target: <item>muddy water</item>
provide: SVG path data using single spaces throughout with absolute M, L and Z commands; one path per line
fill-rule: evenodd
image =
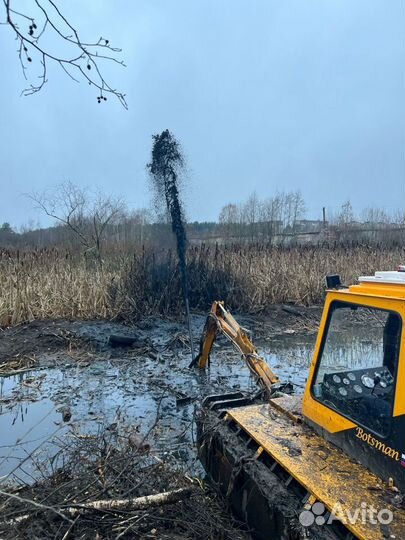
M 190 354 L 188 349 L 178 346 L 170 350 L 162 346 L 169 334 L 155 338 L 154 343 L 159 352 L 158 359 L 141 356 L 130 358 L 111 357 L 93 361 L 87 365 L 70 365 L 28 372 L 17 376 L 0 378 L 0 482 L 21 481 L 26 482 L 49 473 L 50 464 L 55 470 L 61 458 L 58 451 L 75 438 L 94 434 L 107 427 L 127 426 L 127 429 L 145 433 L 155 424 L 158 413 L 159 421 L 150 436 L 153 454 L 194 473 L 200 472 L 194 449 L 194 415 L 200 399 L 206 395 L 238 389 L 253 390 L 257 388 L 248 370 L 238 355 L 225 340 L 219 340 L 219 345 L 214 348 L 209 369 L 205 373 L 189 369 Z M 282 380 L 294 382 L 299 393 L 303 391 L 313 351 L 315 335 L 294 335 L 284 334 L 258 343 L 268 362 Z M 193 399 L 188 403 L 181 402 L 186 397 Z M 46 458 L 58 455 L 52 462 Z

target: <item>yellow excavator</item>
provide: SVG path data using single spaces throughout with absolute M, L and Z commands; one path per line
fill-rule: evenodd
M 198 355 L 192 363 L 202 369 L 207 367 L 215 338 L 220 331 L 235 344 L 260 385 L 260 391 L 253 395 L 241 392 L 210 396 L 204 400 L 198 423 L 198 454 L 210 479 L 227 498 L 236 515 L 246 522 L 253 537 L 262 540 L 300 540 L 306 538 L 321 540 L 351 539 L 372 540 L 392 539 L 405 540 L 405 433 L 405 350 L 403 328 L 405 313 L 405 266 L 395 271 L 360 277 L 357 285 L 343 286 L 338 275 L 328 275 L 326 297 L 304 395 L 297 395 L 275 375 L 264 358 L 260 356 L 248 336 L 221 302 L 214 302 L 204 328 Z

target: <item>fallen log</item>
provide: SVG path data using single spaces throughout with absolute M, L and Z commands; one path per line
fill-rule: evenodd
M 68 507 L 69 513 L 79 510 L 109 510 L 142 510 L 173 503 L 189 498 L 195 490 L 195 487 L 191 486 L 190 487 L 182 488 L 166 492 L 129 499 L 112 499 L 93 501 L 76 505 L 71 505 Z
M 111 499 L 86 502 L 78 504 L 71 504 L 68 506 L 60 506 L 56 508 L 45 506 L 35 503 L 34 512 L 43 511 L 51 511 L 58 514 L 65 519 L 67 519 L 62 513 L 66 513 L 73 517 L 83 512 L 89 511 L 140 510 L 145 510 L 153 507 L 176 503 L 182 500 L 189 498 L 196 488 L 191 486 L 166 492 L 129 499 Z M 25 514 L 9 520 L 0 520 L 0 524 L 9 526 L 18 524 L 30 518 L 31 514 Z
M 303 315 L 303 313 L 298 309 L 294 307 L 287 305 L 283 305 L 282 308 L 283 311 L 290 314 L 300 317 L 304 316 Z
M 183 397 L 178 397 L 176 400 L 176 405 L 178 406 L 182 406 L 190 403 L 196 400 L 197 398 L 197 396 L 181 396 Z
M 109 338 L 108 342 L 111 347 L 145 347 L 147 344 L 145 338 L 140 338 L 137 336 L 129 336 L 112 334 Z

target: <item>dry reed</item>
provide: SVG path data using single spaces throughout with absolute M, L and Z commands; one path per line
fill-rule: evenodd
M 78 255 L 54 249 L 28 252 L 0 251 L 0 325 L 5 326 L 35 319 L 55 318 L 79 319 L 114 318 L 135 319 L 144 315 L 181 313 L 182 307 L 180 277 L 176 256 L 171 250 L 154 251 L 146 249 L 138 250 L 133 256 L 113 254 L 106 256 L 102 271 Z M 395 269 L 405 258 L 405 248 L 377 246 L 294 247 L 288 248 L 260 245 L 219 247 L 203 246 L 189 248 L 188 253 L 190 288 L 190 304 L 192 308 L 206 310 L 214 299 L 224 299 L 233 310 L 251 312 L 263 310 L 269 305 L 290 302 L 303 305 L 321 304 L 324 296 L 324 275 L 333 272 L 340 273 L 345 283 L 353 283 L 359 275 L 369 274 L 377 270 Z
M 40 250 L 42 251 L 19 252 L 4 251 L 0 252 L 0 325 L 5 326 L 35 319 L 56 318 L 87 318 L 108 317 L 112 315 L 109 309 L 108 287 L 116 272 L 107 269 L 103 272 L 87 267 L 86 263 L 82 258 L 72 256 L 68 253 L 55 250 Z

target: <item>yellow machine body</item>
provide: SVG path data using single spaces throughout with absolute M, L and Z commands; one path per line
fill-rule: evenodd
M 391 285 L 363 283 L 342 290 L 328 291 L 325 302 L 314 352 L 303 400 L 303 416 L 332 433 L 355 428 L 356 424 L 344 417 L 324 406 L 314 399 L 311 390 L 314 377 L 321 350 L 331 304 L 335 301 L 347 302 L 397 313 L 404 321 L 405 311 L 405 285 Z M 405 414 L 405 351 L 401 340 L 393 415 L 397 417 Z
M 251 439 L 255 446 L 256 459 L 263 459 L 264 455 L 272 460 L 288 475 L 282 477 L 284 483 L 289 482 L 298 484 L 307 492 L 307 497 L 301 498 L 311 505 L 320 501 L 324 506 L 326 515 L 331 512 L 344 522 L 345 529 L 355 537 L 362 540 L 405 539 L 405 512 L 395 504 L 396 492 L 391 491 L 378 477 L 338 448 L 313 432 L 311 428 L 300 422 L 300 416 L 297 410 L 302 405 L 292 397 L 273 399 L 267 404 L 230 409 L 226 418 L 227 422 L 235 422 Z M 374 519 L 381 510 L 392 513 L 393 519 L 382 532 L 380 523 L 361 518 L 361 512 L 367 512 L 371 509 L 375 509 Z M 298 424 L 285 412 L 291 412 L 291 406 L 295 407 L 293 414 L 297 416 Z
M 270 377 L 261 381 L 269 393 L 267 403 L 227 409 L 224 421 L 248 439 L 246 444 L 255 450 L 254 459 L 271 461 L 271 470 L 278 466 L 283 472 L 285 483 L 293 482 L 308 495 L 305 500 L 312 504 L 316 501 L 323 503 L 326 513 L 341 511 L 344 528 L 350 536 L 362 540 L 405 539 L 405 511 L 398 502 L 405 491 L 405 352 L 402 322 L 405 316 L 405 283 L 365 282 L 350 287 L 328 290 L 306 386 L 303 396 L 289 396 L 271 392 L 277 386 L 278 378 L 270 371 Z M 354 313 L 359 309 L 387 317 L 384 332 L 384 363 L 380 368 L 359 366 L 342 368 L 338 375 L 332 371 L 321 376 L 322 357 L 333 314 L 347 308 Z M 392 513 L 393 520 L 383 526 L 368 519 L 349 519 L 358 512 L 366 512 L 371 508 Z M 205 367 L 215 336 L 211 330 L 201 342 L 199 358 Z M 361 390 L 364 402 L 360 421 L 356 418 L 357 394 Z M 346 394 L 350 407 L 340 409 L 332 398 L 336 393 L 344 404 L 344 397 L 339 393 Z M 394 322 L 396 346 L 389 348 L 393 334 L 388 327 Z M 334 377 L 345 382 L 335 388 L 328 383 Z M 379 409 L 374 406 L 383 400 L 384 419 Z M 260 381 L 262 374 L 249 365 Z M 221 307 L 221 313 L 226 320 L 229 314 Z M 368 387 L 361 386 L 360 380 L 367 382 Z M 212 456 L 205 462 L 212 466 Z M 223 331 L 221 322 L 216 321 L 217 326 Z M 375 332 L 375 328 L 369 327 L 370 333 Z M 246 354 L 257 354 L 255 349 Z M 328 400 L 322 393 L 327 391 Z M 218 310 L 216 302 L 212 309 Z M 333 339 L 340 338 L 338 332 Z

